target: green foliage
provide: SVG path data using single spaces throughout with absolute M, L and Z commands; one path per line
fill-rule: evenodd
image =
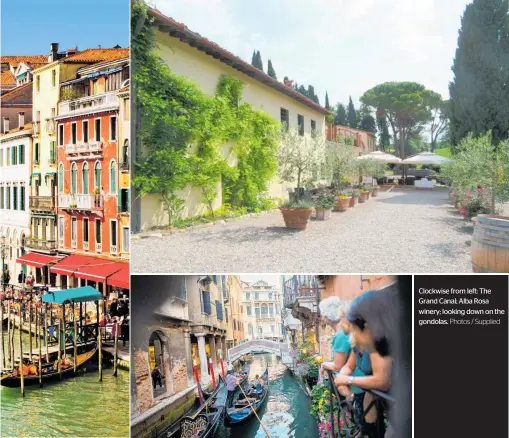
M 361 98 L 362 103 L 376 109 L 378 116 L 384 115 L 390 123 L 393 130 L 393 136 L 396 143 L 396 134 L 399 134 L 399 151 L 400 157 L 405 158 L 406 137 L 410 137 L 421 132 L 424 124 L 429 122 L 431 115 L 427 105 L 429 96 L 431 92 L 422 85 L 414 82 L 386 82 L 375 87 L 365 92 Z
M 347 113 L 347 123 L 349 127 L 353 128 L 357 128 L 358 124 L 358 122 L 355 108 L 352 100 L 350 96 L 349 101 Z
M 336 107 L 335 118 L 334 122 L 337 125 L 347 126 L 347 119 L 346 110 L 343 104 L 339 103 L 338 103 Z
M 335 186 L 338 188 L 342 178 L 347 178 L 355 168 L 355 161 L 354 147 L 350 144 L 342 137 L 340 137 L 337 142 L 327 142 L 325 149 L 325 164 L 326 176 L 334 181 Z
M 260 52 L 255 50 L 253 53 L 252 61 L 252 65 L 262 71 L 264 71 L 263 68 L 263 64 Z
M 494 145 L 509 137 L 509 63 L 509 20 L 507 0 L 475 0 L 466 6 L 461 22 L 455 59 L 452 67 L 454 78 L 449 87 L 451 102 L 451 130 L 453 143 L 457 144 L 470 133 L 475 137 L 491 131 Z
M 314 208 L 314 204 L 312 200 L 305 198 L 294 199 L 290 199 L 282 204 L 282 208 L 304 209 Z
M 277 76 L 272 64 L 271 60 L 269 58 L 268 63 L 268 67 L 267 74 L 271 77 L 277 80 Z
M 461 141 L 457 148 L 457 152 L 453 157 L 452 163 L 442 168 L 441 176 L 447 179 L 454 193 L 464 193 L 470 190 L 474 190 L 480 185 L 492 198 L 490 209 L 495 213 L 496 203 L 508 202 L 509 198 L 509 141 L 501 142 L 496 149 L 492 143 L 491 133 L 475 138 L 471 134 Z
M 325 108 L 329 110 L 331 109 L 329 101 L 328 93 L 326 90 L 325 101 Z
M 176 193 L 189 185 L 201 188 L 204 202 L 208 205 L 209 213 L 213 215 L 212 205 L 217 195 L 218 182 L 223 181 L 223 201 L 235 209 L 246 208 L 253 211 L 264 207 L 263 193 L 267 191 L 267 183 L 276 174 L 279 131 L 279 123 L 261 111 L 257 111 L 247 104 L 241 102 L 242 81 L 224 74 L 219 80 L 216 95 L 207 96 L 194 84 L 185 78 L 174 74 L 159 57 L 152 24 L 147 12 L 147 6 L 141 1 L 136 1 L 132 7 L 132 40 L 134 97 L 138 116 L 137 142 L 145 147 L 145 153 L 136 161 L 133 183 L 141 195 L 153 194 L 159 196 L 168 215 L 170 225 L 179 219 L 185 202 Z M 219 150 L 225 143 L 229 145 L 237 160 L 236 166 L 230 167 Z
M 330 209 L 334 206 L 336 198 L 335 194 L 331 193 L 325 193 L 318 195 L 313 198 L 314 202 L 314 207 L 317 208 L 321 208 Z
M 387 119 L 384 113 L 376 117 L 376 121 L 378 130 L 379 138 L 379 146 L 380 150 L 385 151 L 386 147 L 390 146 L 391 137 L 389 133 Z

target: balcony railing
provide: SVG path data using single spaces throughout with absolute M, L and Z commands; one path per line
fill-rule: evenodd
M 255 317 L 257 320 L 266 319 L 275 319 L 275 315 L 273 314 L 256 314 Z
M 54 119 L 52 118 L 50 119 L 46 119 L 46 129 L 49 134 L 51 134 L 55 133 L 55 128 L 56 124 Z
M 104 94 L 84 97 L 67 101 L 64 101 L 59 104 L 59 116 L 78 115 L 118 108 L 119 104 L 119 97 L 114 93 Z
M 289 308 L 300 298 L 305 298 L 309 299 L 318 297 L 319 287 L 316 277 L 302 276 L 295 276 L 285 282 L 284 289 L 284 306 Z
M 63 209 L 76 210 L 103 210 L 103 196 L 98 194 L 91 195 L 83 194 L 58 194 L 58 207 Z
M 40 121 L 34 121 L 33 124 L 33 135 L 39 135 L 40 133 Z
M 67 155 L 68 154 L 94 153 L 102 152 L 103 148 L 102 142 L 89 142 L 91 143 L 68 144 L 65 146 Z
M 54 211 L 56 206 L 55 205 L 55 197 L 51 196 L 29 196 L 29 207 L 31 210 L 46 211 Z
M 40 239 L 35 237 L 26 237 L 25 240 L 25 247 L 33 249 L 46 250 L 56 250 L 57 246 L 57 241 L 55 240 Z
M 351 438 L 362 436 L 362 427 L 358 420 L 353 414 L 353 408 L 352 403 L 339 393 L 334 381 L 335 373 L 327 369 L 329 384 L 329 390 L 330 415 L 329 419 L 332 436 Z M 362 414 L 364 418 L 372 409 L 376 409 L 376 421 L 374 424 L 374 429 L 370 435 L 377 438 L 383 438 L 385 434 L 385 413 L 389 405 L 393 405 L 397 402 L 393 397 L 386 393 L 376 390 L 365 390 L 373 396 L 373 399 L 370 403 L 364 410 Z

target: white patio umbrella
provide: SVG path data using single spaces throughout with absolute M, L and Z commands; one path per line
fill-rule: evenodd
M 370 160 L 379 161 L 383 163 L 395 163 L 393 164 L 401 163 L 401 159 L 393 155 L 385 153 L 381 151 L 375 151 L 370 153 L 356 157 L 356 159 L 361 160 Z
M 410 157 L 405 159 L 400 163 L 405 164 L 419 164 L 438 165 L 442 165 L 450 163 L 451 161 L 450 159 L 434 153 L 430 152 L 423 152 Z

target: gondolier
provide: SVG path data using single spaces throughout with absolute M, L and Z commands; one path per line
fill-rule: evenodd
M 226 377 L 225 381 L 228 392 L 226 405 L 228 409 L 232 406 L 234 394 L 238 383 L 237 377 L 233 374 L 233 372 L 229 370 Z

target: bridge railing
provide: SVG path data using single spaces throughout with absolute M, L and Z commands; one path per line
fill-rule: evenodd
M 253 350 L 261 350 L 266 349 L 269 351 L 277 352 L 279 353 L 286 345 L 283 343 L 268 340 L 258 339 L 254 339 L 256 340 L 251 340 L 233 347 L 228 350 L 229 356 L 231 358 L 243 355 L 248 353 Z

